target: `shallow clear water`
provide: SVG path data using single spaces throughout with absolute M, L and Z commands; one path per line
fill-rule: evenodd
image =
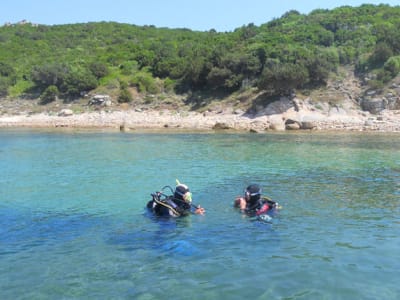
M 213 134 L 165 133 L 61 132 L 1 130 L 0 138 L 0 299 L 312 299 L 399 299 L 400 261 L 400 135 L 350 134 Z M 157 220 L 146 214 L 144 208 L 152 193 L 165 185 L 174 185 L 176 178 L 190 186 L 194 201 L 207 209 L 207 215 L 174 220 Z M 273 216 L 272 223 L 263 223 L 245 218 L 232 208 L 232 201 L 250 183 L 261 183 L 265 194 L 279 202 L 284 208 Z

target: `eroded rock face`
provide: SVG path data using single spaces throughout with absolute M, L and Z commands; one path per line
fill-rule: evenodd
M 396 110 L 400 109 L 400 92 L 395 89 L 391 92 L 387 92 L 384 96 L 379 96 L 375 94 L 376 93 L 371 94 L 372 91 L 367 92 L 365 96 L 361 99 L 360 104 L 362 109 L 369 112 L 373 114 L 377 114 L 381 112 L 386 109 L 391 110 Z
M 400 93 L 396 94 L 398 95 L 391 93 L 387 93 L 385 97 L 387 100 L 387 108 L 391 110 L 399 110 L 400 108 Z
M 275 101 L 269 104 L 264 108 L 262 109 L 258 109 L 257 114 L 258 115 L 268 115 L 281 114 L 289 110 L 290 109 L 295 107 L 295 103 L 293 101 L 286 97 L 281 97 L 281 99 L 277 101 Z

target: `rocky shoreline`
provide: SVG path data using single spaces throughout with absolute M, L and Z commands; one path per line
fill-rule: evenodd
M 133 109 L 108 111 L 104 110 L 76 113 L 69 109 L 62 109 L 56 113 L 43 112 L 39 113 L 24 113 L 17 115 L 4 114 L 0 116 L 0 128 L 51 128 L 112 129 L 126 131 L 141 129 L 182 129 L 198 131 L 211 130 L 228 130 L 256 132 L 294 130 L 341 131 L 400 132 L 400 110 L 385 110 L 376 115 L 350 107 L 330 107 L 317 109 L 305 101 L 295 99 L 287 102 L 280 101 L 279 107 L 266 107 L 252 113 L 227 108 L 215 111 L 198 112 L 194 111 L 169 109 L 157 110 L 141 110 Z

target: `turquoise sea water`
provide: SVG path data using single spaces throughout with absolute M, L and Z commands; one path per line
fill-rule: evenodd
M 386 134 L 253 134 L 125 133 L 105 132 L 1 130 L 0 139 L 0 299 L 400 299 L 400 137 Z M 173 220 L 157 220 L 146 214 L 144 208 L 152 193 L 167 185 L 174 185 L 176 178 L 190 186 L 194 201 L 207 209 L 206 215 Z M 272 217 L 272 223 L 263 223 L 243 217 L 232 208 L 232 201 L 249 183 L 259 183 L 266 194 L 280 203 L 284 208 Z

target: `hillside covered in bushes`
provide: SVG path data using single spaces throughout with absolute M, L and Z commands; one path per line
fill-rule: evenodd
M 330 10 L 316 9 L 307 15 L 293 10 L 259 27 L 251 23 L 229 32 L 218 32 L 214 30 L 203 32 L 181 29 L 157 28 L 153 26 L 139 26 L 110 22 L 103 22 L 46 26 L 26 22 L 22 24 L 6 24 L 0 28 L 0 99 L 38 99 L 44 104 L 59 98 L 66 102 L 74 100 L 91 91 L 110 94 L 119 102 L 130 102 L 134 97 L 132 89 L 147 95 L 202 93 L 209 97 L 216 98 L 251 88 L 260 91 L 271 97 L 290 94 L 299 90 L 304 92 L 325 86 L 328 80 L 342 66 L 352 66 L 357 77 L 370 79 L 365 83 L 370 89 L 381 89 L 400 72 L 400 6 L 393 7 L 386 5 L 363 5 L 358 7 L 345 6 Z M 197 102 L 199 98 L 191 97 L 188 101 Z

